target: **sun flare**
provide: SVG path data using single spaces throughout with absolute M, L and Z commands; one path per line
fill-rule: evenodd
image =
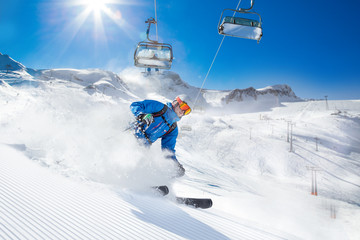
M 133 27 L 124 19 L 121 5 L 130 5 L 126 0 L 64 0 L 64 6 L 68 11 L 70 17 L 63 29 L 58 36 L 65 37 L 66 35 L 63 53 L 69 47 L 77 36 L 86 32 L 86 41 L 89 41 L 89 37 L 97 46 L 107 47 L 108 37 L 118 33 L 118 29 L 122 30 L 129 38 L 132 35 L 123 29 L 130 29 Z M 131 6 L 139 0 L 132 0 Z M 114 24 L 119 28 L 114 28 L 113 24 Z

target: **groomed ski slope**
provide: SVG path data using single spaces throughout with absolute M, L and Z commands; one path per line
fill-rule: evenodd
M 1 162 L 1 216 L 0 235 L 2 239 L 139 239 L 226 239 L 231 238 L 235 239 L 240 237 L 244 239 L 282 239 L 292 235 L 274 230 L 265 231 L 261 225 L 252 225 L 244 221 L 240 222 L 233 216 L 223 216 L 218 210 L 204 211 L 179 206 L 163 198 L 120 191 L 85 182 L 73 181 L 41 167 L 14 150 L 2 145 L 1 152 L 7 152 L 6 160 Z
M 169 179 L 174 171 L 173 165 L 166 160 L 157 142 L 149 149 L 139 146 L 129 130 L 124 132 L 131 118 L 128 107 L 131 101 L 138 100 L 137 96 L 146 92 L 146 97 L 167 100 L 157 91 L 144 87 L 140 93 L 113 85 L 100 91 L 90 91 L 81 84 L 54 78 L 49 81 L 40 81 L 38 87 L 21 87 L 0 86 L 0 238 L 7 239 L 359 239 L 360 235 L 360 101 L 328 101 L 328 110 L 324 101 L 284 102 L 267 111 L 253 111 L 249 113 L 229 113 L 228 108 L 222 112 L 210 113 L 205 110 L 196 111 L 179 122 L 180 134 L 177 145 L 177 156 L 187 171 L 183 178 L 176 180 Z M 176 204 L 173 200 L 174 194 L 178 196 L 201 197 L 212 197 L 214 204 L 211 209 L 203 210 Z M 317 179 L 318 197 L 311 195 L 311 173 L 307 166 L 318 166 Z M 169 184 L 172 194 L 166 197 L 157 196 L 148 186 Z M 293 152 L 289 151 L 287 139 L 287 123 L 290 119 L 293 124 Z M 136 82 L 134 78 L 124 80 L 129 87 Z M 317 152 L 315 138 L 319 139 Z M 178 87 L 177 92 L 186 90 Z M 331 218 L 334 212 L 337 218 Z

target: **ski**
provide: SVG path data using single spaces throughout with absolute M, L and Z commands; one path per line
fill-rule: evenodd
M 212 200 L 209 198 L 195 198 L 179 197 L 175 197 L 176 202 L 180 204 L 183 204 L 189 206 L 193 206 L 191 207 L 206 209 L 212 207 Z M 156 190 L 156 192 L 162 195 L 163 196 L 167 196 L 165 195 L 169 194 L 169 188 L 165 185 L 161 186 L 157 186 L 151 187 Z
M 205 209 L 212 207 L 212 200 L 209 198 L 190 198 L 180 197 L 176 197 L 176 201 L 181 204 L 186 204 L 184 205 L 192 206 L 196 208 L 200 208 Z

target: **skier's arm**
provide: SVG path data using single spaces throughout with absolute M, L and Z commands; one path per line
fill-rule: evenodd
M 175 161 L 178 162 L 178 161 L 175 155 L 175 149 L 176 141 L 178 134 L 178 127 L 176 127 L 173 131 L 166 135 L 162 137 L 161 144 L 163 150 L 168 150 L 172 153 L 171 154 L 169 157 Z
M 134 102 L 130 105 L 130 109 L 135 116 L 136 117 L 137 117 L 141 114 L 151 113 L 155 113 L 161 111 L 164 106 L 164 104 L 157 101 L 151 100 L 146 100 L 138 102 Z

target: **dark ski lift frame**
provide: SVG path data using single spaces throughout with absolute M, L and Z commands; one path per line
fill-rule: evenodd
M 157 24 L 154 18 L 150 18 L 144 23 L 148 23 L 147 33 L 147 40 L 138 43 L 137 47 L 134 54 L 134 63 L 136 67 L 150 68 L 163 69 L 170 69 L 172 64 L 173 59 L 173 55 L 172 46 L 166 43 L 160 43 L 149 38 L 149 35 L 151 24 Z
M 258 44 L 259 43 L 263 34 L 262 31 L 262 20 L 260 14 L 250 10 L 252 9 L 254 4 L 254 0 L 251 0 L 251 4 L 250 8 L 246 9 L 242 8 L 236 9 L 223 9 L 218 25 L 218 33 L 222 35 L 250 39 L 257 40 Z M 223 17 L 226 11 L 228 12 L 233 11 L 233 16 L 227 16 Z M 236 12 L 237 13 L 244 17 L 235 17 Z M 246 16 L 251 18 L 244 18 Z M 251 17 L 256 17 L 252 19 Z

